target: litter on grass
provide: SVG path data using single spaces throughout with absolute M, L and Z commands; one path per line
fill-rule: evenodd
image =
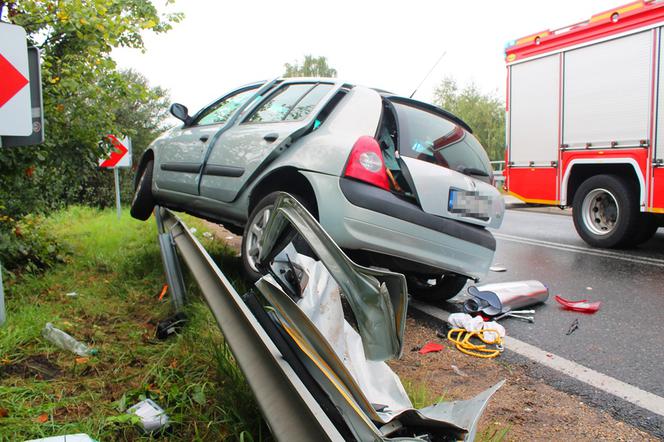
M 202 236 L 208 239 L 210 239 L 214 236 L 211 233 L 206 231 L 207 232 L 203 232 Z
M 442 345 L 432 342 L 428 342 L 417 352 L 420 354 L 424 354 L 441 351 L 444 347 Z
M 127 414 L 133 414 L 139 417 L 140 419 L 141 428 L 147 433 L 151 433 L 166 427 L 169 425 L 169 417 L 162 408 L 149 398 L 138 403 L 127 410 Z
M 93 439 L 87 434 L 80 433 L 78 434 L 73 434 L 57 436 L 43 438 L 37 439 L 32 439 L 24 442 L 98 442 L 94 439 Z
M 82 357 L 85 357 L 97 354 L 97 350 L 89 347 L 83 343 L 80 342 L 65 332 L 53 326 L 53 323 L 47 323 L 42 330 L 42 336 L 50 342 L 62 349 L 70 351 Z
M 78 293 L 76 292 L 69 292 L 68 294 L 67 292 L 65 296 L 70 297 L 77 297 L 78 295 Z
M 601 301 L 596 301 L 592 302 L 585 299 L 581 300 L 575 300 L 575 301 L 566 299 L 558 295 L 557 294 L 554 298 L 563 308 L 568 310 L 586 313 L 594 313 L 598 311 L 601 305 Z

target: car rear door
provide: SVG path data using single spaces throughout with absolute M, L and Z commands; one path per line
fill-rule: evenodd
M 158 171 L 155 175 L 155 180 L 158 188 L 188 194 L 197 195 L 200 173 L 208 147 L 214 135 L 223 127 L 234 112 L 252 96 L 254 95 L 260 84 L 253 84 L 231 92 L 200 111 L 193 118 L 192 123 L 173 130 L 160 146 L 156 166 Z
M 294 81 L 280 83 L 262 102 L 246 110 L 246 115 L 240 115 L 238 123 L 221 134 L 215 142 L 203 169 L 200 185 L 200 195 L 225 202 L 232 202 L 249 182 L 301 135 L 316 126 L 316 117 L 322 109 L 335 95 L 344 84 L 340 82 Z

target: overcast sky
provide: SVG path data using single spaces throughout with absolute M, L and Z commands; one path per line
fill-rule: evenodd
M 167 10 L 184 12 L 186 17 L 169 32 L 161 35 L 145 34 L 146 53 L 127 49 L 116 50 L 113 54 L 120 67 L 134 69 L 144 74 L 152 84 L 170 89 L 172 101 L 184 103 L 192 112 L 235 87 L 256 80 L 273 78 L 282 74 L 284 63 L 301 60 L 304 54 L 323 55 L 338 72 L 338 76 L 349 82 L 383 88 L 399 94 L 409 95 L 444 51 L 445 56 L 414 97 L 426 101 L 432 100 L 434 87 L 447 75 L 463 84 L 474 81 L 482 90 L 503 96 L 505 87 L 504 48 L 506 42 L 540 31 L 559 28 L 587 19 L 592 15 L 628 2 L 624 0 L 558 0 L 442 1 L 405 0 L 395 1 L 339 0 L 323 2 L 292 0 L 273 1 L 253 0 L 179 0 Z

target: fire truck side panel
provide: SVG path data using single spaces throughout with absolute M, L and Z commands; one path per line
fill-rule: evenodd
M 659 60 L 657 64 L 658 70 L 658 76 L 656 84 L 657 98 L 657 103 L 658 109 L 656 113 L 656 135 L 655 152 L 654 157 L 656 161 L 664 162 L 664 65 L 661 61 L 664 54 L 664 48 L 662 44 L 662 36 L 663 28 L 659 28 L 659 32 L 657 36 L 658 50 Z
M 635 148 L 637 149 L 581 150 L 562 151 L 562 167 L 563 173 L 561 187 L 561 205 L 572 205 L 572 196 L 568 190 L 572 181 L 571 177 L 583 168 L 592 165 L 599 165 L 602 169 L 604 174 L 610 172 L 610 167 L 617 165 L 624 165 L 635 177 L 638 184 L 640 205 L 644 209 L 646 200 L 646 188 L 647 166 L 648 149 L 644 148 Z
M 551 167 L 515 167 L 510 169 L 508 180 L 506 184 L 509 189 L 509 193 L 522 200 L 528 203 L 558 205 L 556 194 L 557 168 Z
M 664 168 L 660 167 L 656 167 L 653 171 L 652 198 L 652 206 L 648 211 L 656 213 L 664 214 Z
M 652 30 L 628 36 L 566 52 L 564 64 L 564 80 L 563 143 L 571 148 L 578 147 L 610 147 L 613 141 L 618 146 L 638 146 L 641 140 L 649 139 L 650 92 L 652 67 Z
M 511 66 L 510 76 L 511 82 L 509 155 L 512 166 L 521 166 L 544 165 L 551 167 L 551 163 L 558 160 L 560 96 L 560 58 L 557 54 L 524 63 Z

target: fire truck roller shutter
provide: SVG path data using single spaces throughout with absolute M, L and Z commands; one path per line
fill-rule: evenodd
M 662 45 L 662 32 L 664 32 L 664 28 L 660 27 L 658 36 L 659 40 L 659 63 L 657 87 L 658 96 L 657 105 L 656 138 L 655 160 L 664 161 L 664 63 L 662 63 L 662 57 L 664 54 L 664 48 Z
M 588 142 L 594 147 L 608 147 L 612 141 L 618 142 L 618 146 L 638 147 L 639 141 L 649 139 L 648 129 L 651 79 L 652 71 L 652 31 L 647 31 L 565 52 L 564 69 L 564 80 L 563 143 L 571 147 L 584 147 Z
M 560 56 L 558 54 L 512 65 L 510 75 L 510 160 L 515 166 L 542 165 L 550 166 L 552 161 L 558 161 L 559 98 L 560 74 Z

